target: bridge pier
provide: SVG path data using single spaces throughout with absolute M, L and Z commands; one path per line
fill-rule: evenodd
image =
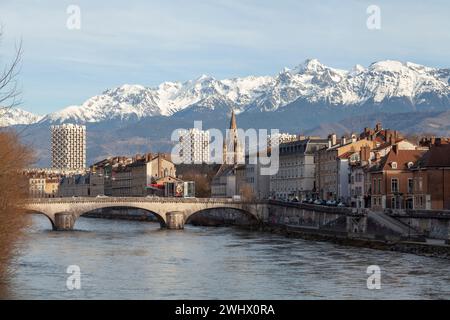
M 177 230 L 184 229 L 185 220 L 185 216 L 183 212 L 181 211 L 172 211 L 166 213 L 166 228 L 168 229 Z
M 53 229 L 57 231 L 68 231 L 73 230 L 75 222 L 75 217 L 70 213 L 62 212 L 64 213 L 59 213 L 55 214 Z

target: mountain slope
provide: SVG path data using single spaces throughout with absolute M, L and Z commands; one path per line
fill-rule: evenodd
M 127 85 L 107 90 L 78 106 L 71 106 L 41 118 L 21 110 L 12 110 L 11 114 L 1 120 L 5 124 L 21 128 L 23 124 L 29 124 L 25 140 L 36 147 L 40 166 L 49 166 L 49 125 L 61 123 L 78 123 L 87 125 L 88 142 L 87 146 L 88 163 L 111 155 L 141 153 L 148 151 L 171 151 L 170 139 L 172 131 L 178 128 L 191 128 L 196 120 L 202 120 L 204 129 L 215 128 L 226 129 L 231 108 L 238 113 L 238 125 L 242 128 L 271 128 L 293 133 L 312 133 L 326 135 L 330 132 L 360 131 L 364 126 L 373 126 L 378 119 L 386 126 L 410 133 L 429 133 L 439 135 L 450 135 L 450 69 L 436 69 L 412 63 L 386 60 L 374 63 L 366 68 L 358 65 L 349 70 L 341 70 L 325 66 L 315 59 L 310 59 L 292 69 L 285 69 L 273 76 L 253 76 L 220 80 L 204 75 L 196 79 L 184 82 L 165 82 L 154 88 L 150 88 L 139 85 Z
M 21 109 L 17 108 L 0 108 L 0 127 L 4 127 L 18 125 L 26 125 L 35 123 L 41 120 L 42 116 L 37 115 Z
M 150 88 L 139 85 L 126 85 L 106 91 L 89 99 L 80 106 L 70 106 L 60 111 L 47 115 L 41 121 L 45 123 L 61 123 L 66 122 L 89 123 L 113 120 L 138 120 L 146 117 L 159 116 L 170 116 L 189 108 L 194 112 L 209 109 L 213 110 L 218 106 L 228 105 L 240 112 L 269 112 L 278 110 L 293 103 L 332 107 L 349 107 L 363 110 L 375 106 L 384 111 L 397 107 L 403 111 L 410 110 L 424 111 L 450 109 L 450 69 L 436 69 L 412 63 L 386 60 L 374 63 L 367 68 L 358 65 L 347 71 L 327 67 L 315 59 L 310 59 L 292 69 L 285 69 L 275 76 L 258 77 L 254 76 L 221 80 L 204 75 L 196 79 L 185 82 L 165 82 L 154 88 Z

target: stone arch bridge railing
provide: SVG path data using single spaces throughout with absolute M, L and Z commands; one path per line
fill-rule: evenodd
M 86 213 L 94 210 L 106 208 L 121 207 L 133 208 L 145 210 L 154 214 L 158 219 L 162 227 L 166 227 L 170 229 L 182 229 L 186 220 L 195 213 L 209 209 L 235 209 L 240 211 L 253 217 L 259 221 L 262 221 L 264 210 L 263 211 L 264 203 L 235 201 L 231 199 L 211 198 L 177 198 L 125 197 L 107 197 L 103 198 L 76 197 L 72 198 L 58 198 L 30 199 L 25 205 L 25 209 L 32 213 L 37 213 L 45 215 L 50 221 L 54 230 L 72 230 L 78 217 Z

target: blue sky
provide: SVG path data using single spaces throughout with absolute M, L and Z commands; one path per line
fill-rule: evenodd
M 88 98 L 105 90 L 125 83 L 155 86 L 164 81 L 184 81 L 205 74 L 220 78 L 250 75 L 274 75 L 284 67 L 294 67 L 308 58 L 316 58 L 326 65 L 347 69 L 356 64 L 367 65 L 377 60 L 394 59 L 419 63 L 437 67 L 450 67 L 450 1 L 354 1 L 244 0 L 190 0 L 140 1 L 30 0 L 0 0 L 0 20 L 4 33 L 0 48 L 0 65 L 12 57 L 15 42 L 22 39 L 24 51 L 22 67 L 19 80 L 22 90 L 23 109 L 42 114 L 55 111 L 69 105 L 80 104 Z M 366 27 L 367 7 L 374 4 L 381 8 L 381 30 L 370 30 Z M 65 11 L 71 3 L 81 8 L 81 30 L 67 30 L 66 23 L 69 16 Z

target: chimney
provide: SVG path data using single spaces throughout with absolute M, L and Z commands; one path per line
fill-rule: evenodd
M 390 131 L 387 136 L 387 142 L 391 145 L 392 145 L 396 142 L 395 141 L 393 137 L 393 135 Z
M 346 142 L 346 138 L 347 137 L 343 136 L 341 138 L 341 145 L 345 145 L 347 141 Z
M 357 137 L 355 133 L 352 133 L 351 136 L 352 143 L 355 143 L 357 141 Z
M 433 143 L 437 146 L 440 146 L 442 143 L 442 141 L 440 137 L 436 137 L 438 138 L 435 138 L 435 143 Z
M 336 145 L 337 141 L 337 135 L 334 133 L 333 133 L 328 136 L 329 144 L 330 147 L 330 142 L 332 147 L 333 146 Z
M 360 151 L 360 156 L 361 162 L 368 162 L 370 157 L 370 147 L 366 145 L 362 147 Z
M 159 177 L 163 177 L 162 166 L 162 160 L 161 153 L 158 153 L 158 175 Z
M 398 145 L 397 144 L 393 144 L 392 147 L 392 149 L 394 153 L 398 153 Z
M 379 122 L 378 122 L 375 127 L 375 131 L 377 132 L 382 130 L 382 124 Z

